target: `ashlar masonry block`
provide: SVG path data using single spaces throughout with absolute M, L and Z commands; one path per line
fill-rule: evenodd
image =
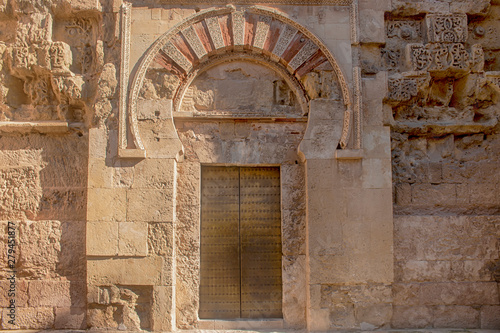
M 87 265 L 87 279 L 89 284 L 96 285 L 161 285 L 163 271 L 164 261 L 163 257 L 154 256 L 145 258 L 101 259 L 89 259 Z
M 118 229 L 119 223 L 115 222 L 87 222 L 87 228 L 86 251 L 88 256 L 113 256 L 118 254 Z
M 91 221 L 126 221 L 126 216 L 127 203 L 126 196 L 127 194 L 125 189 L 121 188 L 88 188 L 87 211 L 87 219 Z
M 119 223 L 118 236 L 118 255 L 123 256 L 146 256 L 148 252 L 148 243 L 147 239 L 148 235 L 148 224 L 145 222 L 123 222 Z

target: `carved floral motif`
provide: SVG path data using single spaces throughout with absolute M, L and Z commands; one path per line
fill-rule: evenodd
M 412 70 L 419 71 L 426 70 L 430 71 L 459 70 L 467 71 L 474 67 L 481 66 L 484 57 L 482 54 L 482 47 L 479 45 L 475 45 L 470 52 L 466 50 L 463 44 L 459 43 L 447 44 L 444 43 L 440 44 L 409 44 L 407 47 L 407 54 Z
M 411 41 L 415 41 L 421 38 L 422 36 L 421 26 L 421 22 L 417 21 L 389 21 L 386 27 L 386 34 L 388 38 L 399 38 L 405 40 Z
M 70 39 L 76 41 L 75 49 L 77 49 L 75 62 L 79 64 L 82 74 L 86 74 L 92 72 L 95 58 L 95 48 L 92 46 L 94 42 L 94 23 L 92 19 L 79 17 L 74 19 L 72 22 L 65 27 L 66 33 Z
M 384 60 L 385 64 L 389 70 L 394 69 L 396 69 L 399 65 L 401 57 L 401 51 L 399 50 L 386 49 L 382 49 L 382 56 Z
M 453 14 L 447 15 L 427 14 L 426 19 L 429 42 L 446 43 L 459 43 L 466 42 L 468 34 L 467 21 L 467 16 L 464 14 Z
M 397 79 L 389 79 L 388 86 L 388 99 L 394 101 L 408 101 L 413 97 L 417 96 L 418 92 L 418 88 L 417 79 L 399 78 Z

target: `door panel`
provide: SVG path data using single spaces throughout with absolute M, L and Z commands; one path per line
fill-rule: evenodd
M 282 318 L 281 237 L 280 188 L 280 172 L 278 167 L 264 167 L 260 168 L 248 167 L 205 167 L 202 170 L 201 256 L 200 313 L 200 318 L 222 319 L 235 318 Z
M 240 168 L 240 236 L 242 277 L 241 290 L 241 318 L 277 318 L 282 316 L 281 309 L 282 296 L 281 291 L 281 225 L 280 202 L 280 187 L 279 168 Z
M 199 318 L 207 318 L 222 319 L 240 317 L 240 289 L 239 228 L 239 169 L 234 167 L 206 167 L 202 168 L 201 211 L 201 266 L 200 303 Z

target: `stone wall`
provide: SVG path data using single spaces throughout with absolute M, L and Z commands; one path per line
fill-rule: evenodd
M 195 27 L 204 40 L 177 31 L 171 49 L 165 48 L 145 70 L 136 98 L 137 114 L 127 118 L 119 94 L 122 59 L 121 4 L 120 0 L 0 0 L 0 291 L 1 329 L 106 329 L 168 331 L 175 329 L 242 328 L 331 330 L 346 329 L 409 328 L 500 328 L 500 177 L 498 171 L 500 151 L 499 99 L 500 89 L 500 1 L 380 0 L 330 1 L 336 5 L 288 5 L 275 1 L 260 15 L 243 5 L 225 7 L 226 1 L 200 5 L 147 0 L 133 1 L 131 12 L 130 74 L 132 79 L 153 42 L 185 19 L 211 8 L 219 8 L 223 40 L 216 46 L 206 21 L 197 21 Z M 237 165 L 280 165 L 282 181 L 283 289 L 283 320 L 262 326 L 254 322 L 244 326 L 198 320 L 200 164 Z M 7 222 L 16 223 L 17 325 L 8 325 L 7 304 Z M 303 26 L 280 58 L 264 48 L 279 41 L 279 33 L 261 41 L 262 51 L 249 44 L 261 31 L 278 31 L 283 17 L 287 17 L 285 32 Z M 306 39 L 316 52 L 315 63 L 296 73 L 292 59 Z M 118 154 L 138 147 L 132 128 L 136 125 L 144 146 L 141 156 Z M 220 61 L 193 74 L 186 71 L 208 60 Z M 318 50 L 307 32 L 319 37 L 325 49 Z M 352 119 L 356 125 L 344 134 L 342 125 Z M 345 134 L 350 143 L 339 150 L 339 140 Z M 340 68 L 325 60 L 328 49 Z M 175 95 L 183 88 L 182 99 Z M 345 88 L 351 95 L 346 102 Z
M 500 114 L 498 107 L 498 39 L 494 37 L 500 27 L 500 7 L 498 3 L 486 1 L 454 1 L 449 3 L 442 1 L 392 1 L 392 9 L 385 14 L 385 40 L 380 40 L 381 44 L 367 44 L 362 46 L 362 62 L 366 85 L 373 77 L 378 78 L 387 75 L 388 92 L 384 101 L 384 122 L 391 127 L 394 210 L 394 271 L 392 328 L 458 327 L 463 328 L 500 328 L 500 300 L 498 292 L 499 247 L 499 210 L 500 204 L 498 170 L 500 144 L 498 118 Z
M 88 170 L 88 127 L 95 125 L 104 124 L 113 111 L 108 98 L 113 95 L 116 83 L 114 65 L 104 64 L 113 52 L 114 35 L 113 30 L 114 14 L 109 14 L 109 4 L 89 1 L 7 1 L 0 1 L 0 220 L 2 233 L 0 237 L 1 255 L 0 281 L 2 315 L 1 329 L 81 329 L 87 327 L 86 237 Z M 7 262 L 7 222 L 14 222 L 16 226 L 16 325 L 9 324 L 7 292 L 9 288 Z

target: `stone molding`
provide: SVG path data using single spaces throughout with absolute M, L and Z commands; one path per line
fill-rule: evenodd
M 234 6 L 229 5 L 225 7 L 205 10 L 186 18 L 156 40 L 145 53 L 138 65 L 130 84 L 123 84 L 121 89 L 128 87 L 127 105 L 120 103 L 120 148 L 123 152 L 132 146 L 142 152 L 136 155 L 143 158 L 145 149 L 141 139 L 137 123 L 137 101 L 147 70 L 154 61 L 163 66 L 179 77 L 180 84 L 174 96 L 174 112 L 178 110 L 187 86 L 201 69 L 213 61 L 217 62 L 221 54 L 230 52 L 234 54 L 243 51 L 253 54 L 258 58 L 268 58 L 267 64 L 276 64 L 273 68 L 283 75 L 280 65 L 286 68 L 284 72 L 294 87 L 300 86 L 300 82 L 292 77 L 300 78 L 325 62 L 329 63 L 336 75 L 341 89 L 345 108 L 343 135 L 340 144 L 343 149 L 347 147 L 351 124 L 352 105 L 350 88 L 335 58 L 324 44 L 311 32 L 279 11 L 261 6 L 252 6 L 238 12 Z M 122 12 L 122 40 L 127 41 L 130 37 L 130 19 L 125 17 L 129 13 L 125 8 Z M 272 41 L 271 22 L 275 22 L 280 35 L 277 41 Z M 123 42 L 122 59 L 128 62 L 130 50 Z M 351 15 L 351 34 L 356 38 L 356 22 L 352 22 L 356 15 Z M 197 23 L 199 31 L 201 28 L 211 41 L 203 41 L 197 29 Z M 257 21 L 252 31 L 247 24 L 251 16 Z M 129 71 L 122 70 L 122 82 L 127 83 Z M 360 126 L 355 126 L 355 139 L 360 137 Z M 360 120 L 359 110 L 355 110 L 354 122 Z M 228 19 L 232 27 L 226 27 Z M 230 36 L 224 36 L 223 28 Z M 131 138 L 133 142 L 127 142 L 127 137 Z M 351 11 L 357 6 L 350 6 Z M 356 89 L 360 89 L 360 85 L 356 85 Z M 345 3 L 351 5 L 351 0 Z M 360 91 L 354 94 L 360 96 Z M 353 106 L 360 106 L 359 102 Z M 285 31 L 290 33 L 285 36 Z M 123 8 L 130 5 L 125 4 Z

